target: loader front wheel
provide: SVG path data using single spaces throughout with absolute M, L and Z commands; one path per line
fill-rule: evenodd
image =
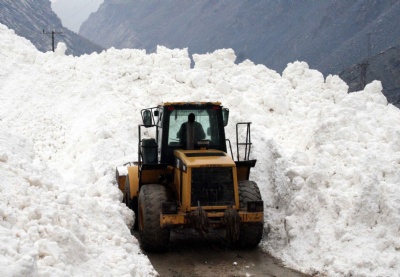
M 262 239 L 263 231 L 263 221 L 258 223 L 240 223 L 240 230 L 239 239 L 237 242 L 237 246 L 241 248 L 253 248 L 257 246 Z M 247 202 L 252 201 L 260 201 L 262 200 L 260 192 L 258 187 L 255 182 L 246 180 L 247 181 L 239 181 L 239 193 L 240 207 L 247 207 Z
M 160 215 L 162 211 L 162 203 L 170 201 L 168 189 L 164 186 L 155 184 L 149 184 L 142 187 L 139 194 L 139 223 L 140 243 L 143 250 L 150 252 L 159 252 L 167 250 L 170 236 L 170 230 L 160 226 Z

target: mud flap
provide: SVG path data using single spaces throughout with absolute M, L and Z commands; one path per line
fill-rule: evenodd
M 238 181 L 250 180 L 249 179 L 250 173 L 250 169 L 255 166 L 257 160 L 248 160 L 244 161 L 235 161 L 235 162 L 237 169 L 237 173 Z

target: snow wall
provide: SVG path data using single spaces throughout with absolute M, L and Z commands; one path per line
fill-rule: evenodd
M 206 55 L 193 55 L 195 66 L 191 68 L 187 49 L 169 49 L 159 46 L 155 54 L 147 54 L 142 50 L 126 49 L 122 50 L 110 49 L 102 53 L 75 57 L 65 55 L 65 45 L 59 44 L 56 52 L 40 53 L 28 42 L 0 23 L 0 271 L 7 276 L 79 276 L 153 276 L 157 274 L 129 231 L 133 221 L 133 213 L 121 203 L 122 196 L 115 184 L 115 167 L 137 159 L 137 125 L 141 123 L 140 110 L 167 101 L 219 101 L 230 110 L 230 123 L 226 128 L 227 138 L 235 139 L 235 122 L 252 121 L 252 157 L 258 160 L 251 177 L 259 184 L 265 205 L 265 232 L 261 247 L 291 267 L 310 274 L 334 276 L 397 276 L 400 270 L 400 111 L 386 101 L 379 81 L 368 84 L 363 91 L 348 94 L 346 84 L 337 76 L 326 77 L 303 62 L 293 62 L 280 74 L 262 65 L 256 65 L 249 60 L 235 65 L 236 54 L 230 49 L 222 49 Z

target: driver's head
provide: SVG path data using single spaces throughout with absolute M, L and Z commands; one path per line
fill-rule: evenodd
M 195 117 L 194 113 L 190 113 L 188 117 L 188 121 L 190 122 L 194 122 L 195 121 Z

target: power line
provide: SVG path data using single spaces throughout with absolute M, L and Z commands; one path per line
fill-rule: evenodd
M 58 34 L 62 34 L 62 32 L 51 31 L 51 33 L 45 32 L 44 28 L 43 30 L 43 34 L 45 34 L 52 38 L 52 50 L 54 53 L 55 49 L 55 35 Z

